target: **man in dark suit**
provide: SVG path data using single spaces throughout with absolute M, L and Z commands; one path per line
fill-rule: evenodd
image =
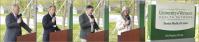
M 20 9 L 18 5 L 16 4 L 15 3 L 12 7 L 12 12 L 6 16 L 6 28 L 7 26 L 6 31 L 4 39 L 4 42 L 16 42 L 16 38 L 17 36 L 21 36 L 22 34 L 22 32 L 21 27 L 25 27 L 23 28 L 28 31 L 30 34 L 32 30 L 24 23 L 21 17 L 23 15 L 19 14 L 19 9 Z
M 86 13 L 81 14 L 79 17 L 80 29 L 81 27 L 80 36 L 81 42 L 86 42 L 86 38 L 88 34 L 89 33 L 93 33 L 96 31 L 94 30 L 99 30 L 99 28 L 96 22 L 95 21 L 93 14 L 93 6 L 89 5 L 86 7 Z
M 55 11 L 56 13 L 56 8 L 53 4 L 52 6 L 50 6 L 48 10 L 48 14 L 46 14 L 43 18 L 42 23 L 44 30 L 43 38 L 43 42 L 49 42 L 49 36 L 50 32 L 60 31 L 61 30 L 57 27 L 56 23 L 56 19 L 55 14 L 56 16 Z

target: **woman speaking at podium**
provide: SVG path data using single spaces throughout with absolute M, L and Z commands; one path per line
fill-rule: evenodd
M 121 14 L 121 18 L 117 20 L 116 27 L 118 34 L 118 41 L 120 42 L 121 37 L 120 39 L 120 37 L 122 33 L 127 31 L 131 30 L 131 26 L 132 28 L 131 23 L 131 19 L 129 15 L 130 11 L 128 8 L 129 7 L 123 7 L 122 10 Z

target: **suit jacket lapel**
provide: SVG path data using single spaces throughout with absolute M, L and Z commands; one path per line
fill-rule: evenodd
M 10 13 L 12 19 L 13 17 L 15 22 L 16 20 L 17 22 L 17 17 L 15 17 L 13 13 Z
M 89 16 L 86 14 L 84 14 L 84 15 L 86 19 L 86 21 L 87 19 L 89 23 L 90 21 Z

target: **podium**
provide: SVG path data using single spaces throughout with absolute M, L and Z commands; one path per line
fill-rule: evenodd
M 104 42 L 105 40 L 104 36 L 105 38 L 104 33 L 104 31 L 99 31 L 101 32 L 89 33 L 88 35 L 86 39 L 87 39 L 87 42 Z
M 68 41 L 67 37 L 68 39 L 68 34 L 67 36 L 68 30 L 61 30 L 63 31 L 52 32 L 50 33 L 49 40 L 51 42 L 67 42 Z
M 17 40 L 15 41 L 20 42 L 36 42 L 36 34 L 35 33 L 32 33 L 24 35 L 20 36 L 17 36 Z
M 123 42 L 142 42 L 140 41 L 141 37 L 140 32 L 141 34 L 140 29 L 134 29 L 126 32 L 124 32 L 122 33 L 120 37 L 119 35 L 120 39 L 119 40 Z

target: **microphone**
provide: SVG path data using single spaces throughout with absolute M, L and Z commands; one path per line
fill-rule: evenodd
M 18 14 L 17 17 L 17 23 L 21 24 L 21 23 L 22 19 L 21 21 L 22 14 Z
M 17 15 L 17 17 L 19 18 L 23 15 L 21 14 Z
M 52 16 L 53 19 L 54 17 L 56 21 L 56 19 L 55 15 L 56 17 L 55 12 Z

